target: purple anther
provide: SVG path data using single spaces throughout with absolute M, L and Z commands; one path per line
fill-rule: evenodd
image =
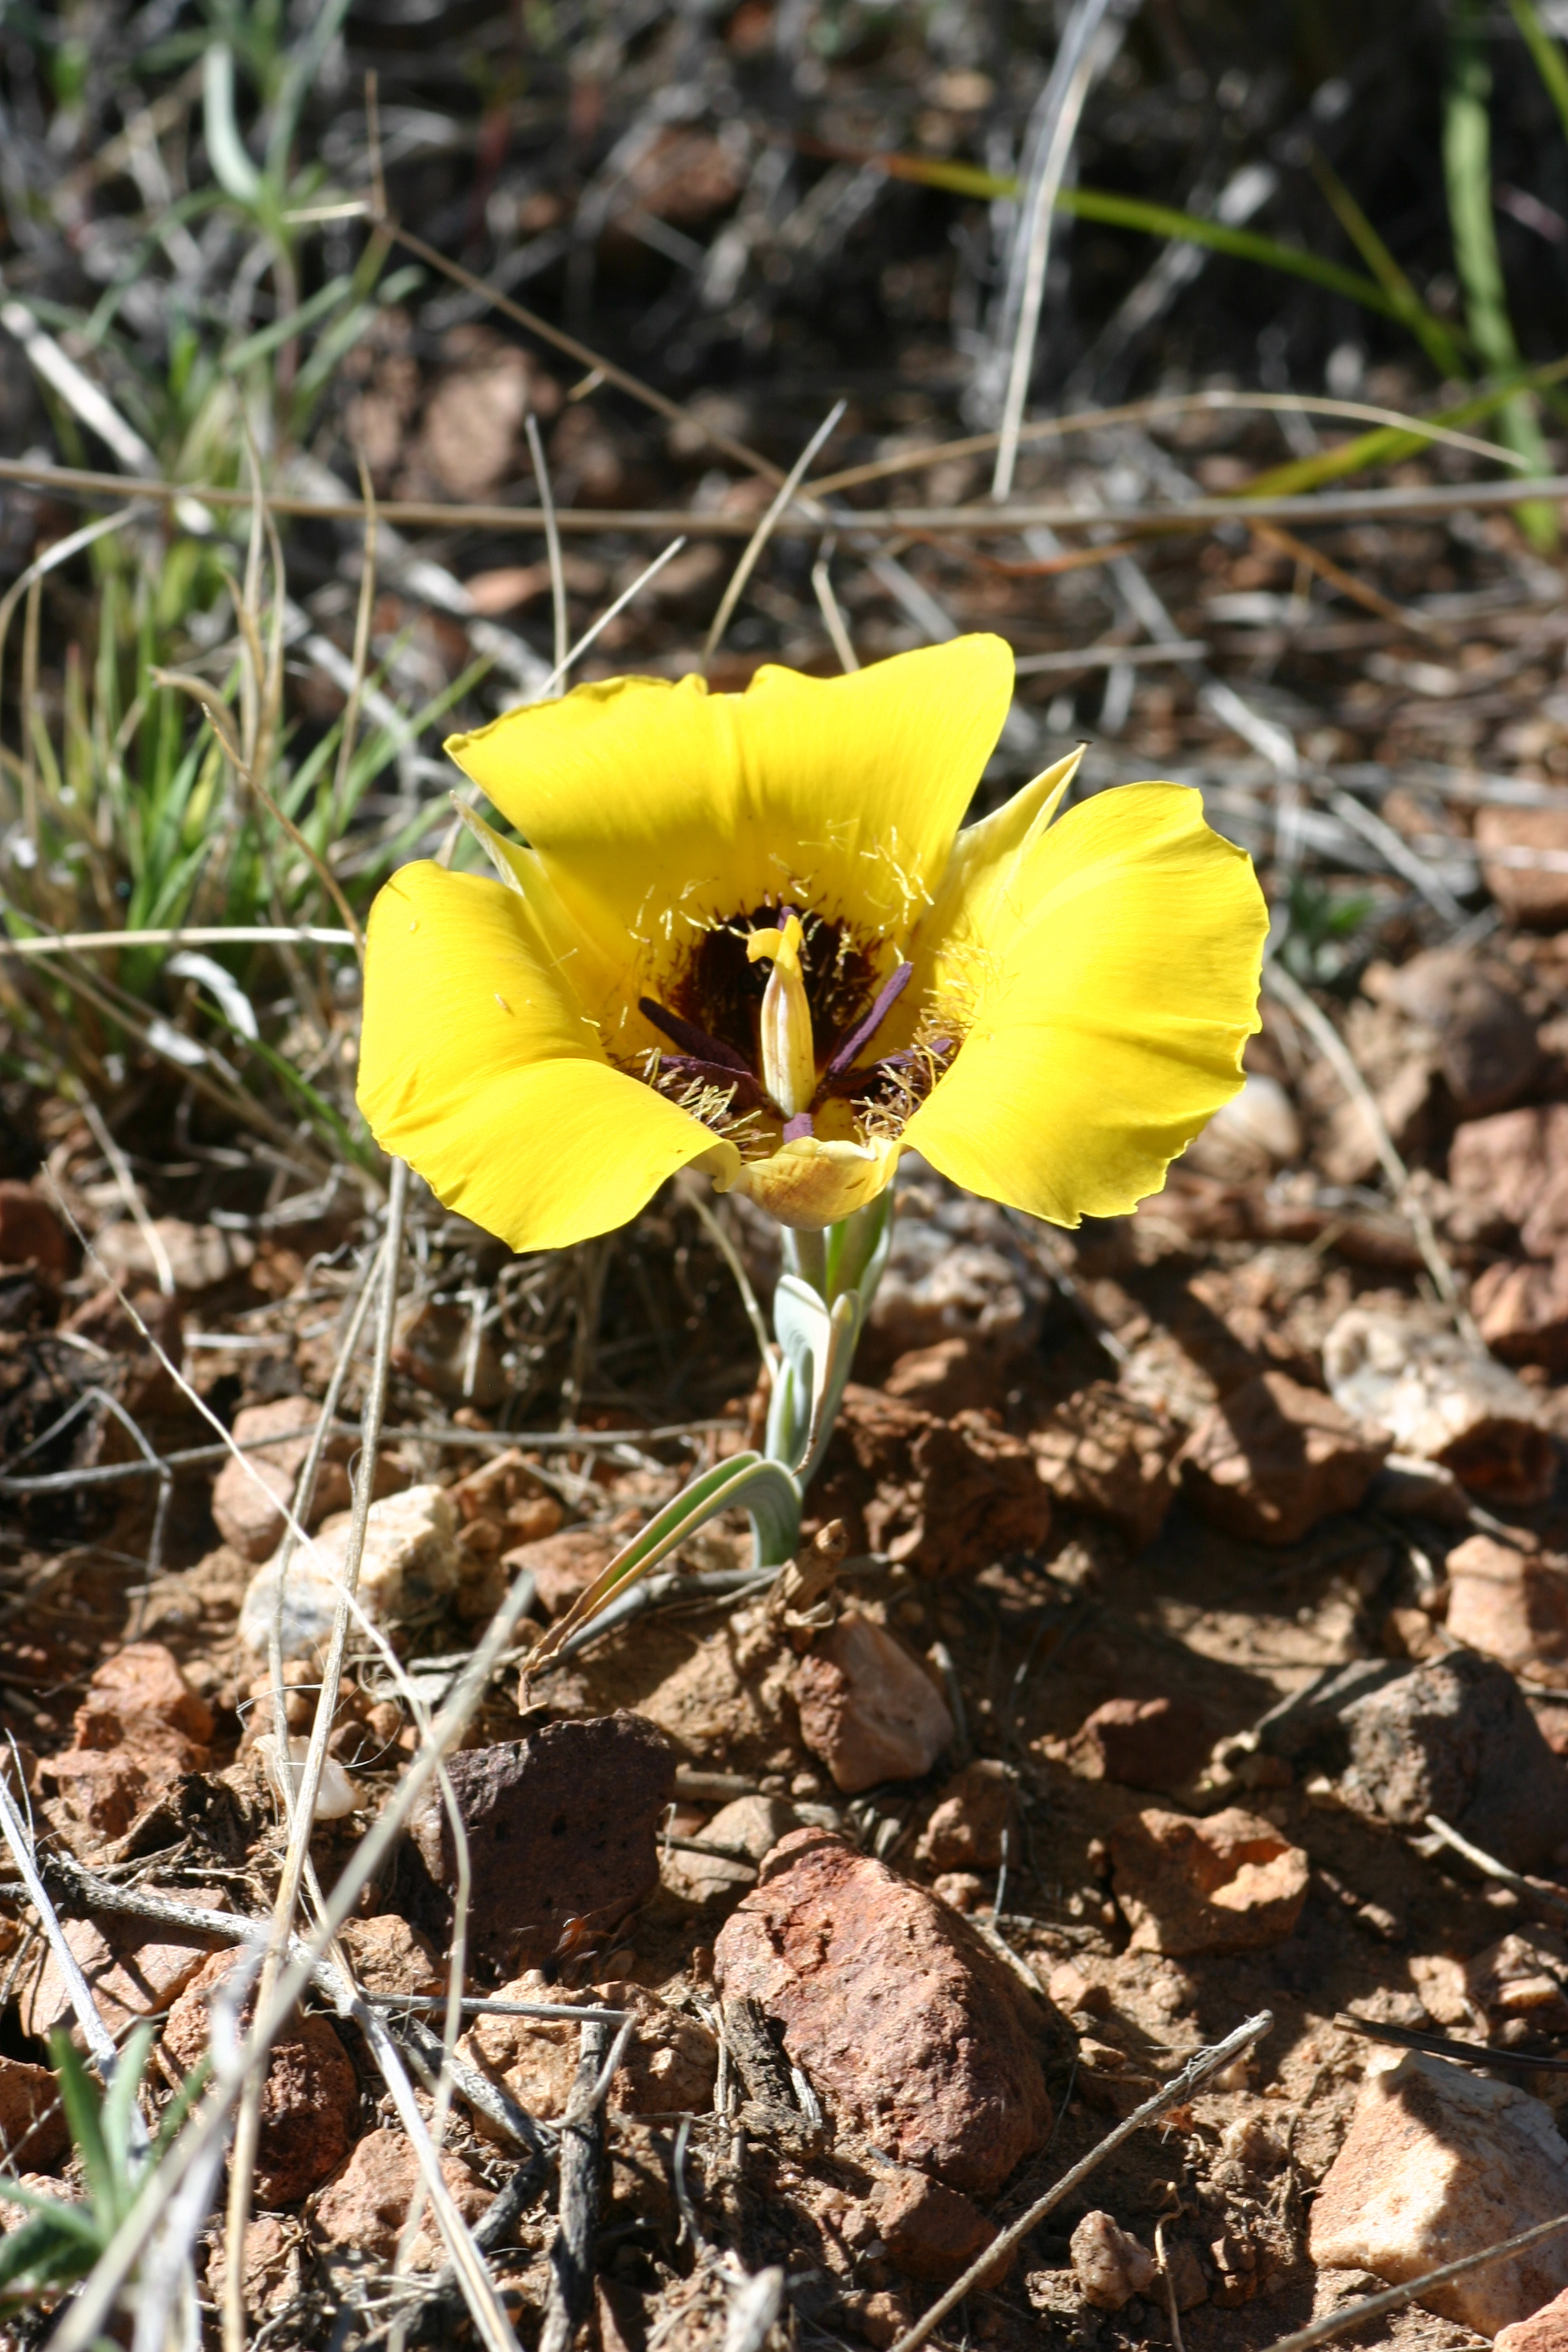
M 912 974 L 912 963 L 903 962 L 897 967 L 880 990 L 868 1013 L 841 1041 L 827 1063 L 825 1075 L 829 1080 L 841 1076 L 849 1068 L 858 1055 L 871 1040 L 886 1016 L 907 985 Z
M 647 1019 L 679 1047 L 684 1055 L 751 1076 L 747 1063 L 737 1051 L 693 1024 L 667 1010 L 655 1000 L 643 995 L 638 1001 L 639 1009 Z
M 815 1131 L 812 1113 L 806 1109 L 785 1119 L 783 1129 L 783 1140 L 787 1143 L 812 1137 Z

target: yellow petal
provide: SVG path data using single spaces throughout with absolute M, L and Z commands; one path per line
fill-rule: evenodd
M 401 868 L 374 901 L 369 929 L 358 1101 L 380 1145 L 407 1160 L 446 1204 L 521 1251 L 563 1246 L 624 1224 L 674 1171 L 700 1160 L 722 1182 L 739 1164 L 739 1153 L 684 1111 L 607 1062 L 596 1033 L 552 963 L 550 941 L 524 898 L 500 883 L 422 863 Z
M 868 1148 L 847 1142 L 803 1138 L 786 1144 L 765 1159 L 744 1162 L 730 1183 L 715 1176 L 716 1188 L 744 1192 L 781 1223 L 801 1230 L 819 1230 L 846 1217 L 877 1197 L 894 1175 L 901 1146 L 898 1143 Z
M 1197 792 L 1155 782 L 1105 791 L 1026 840 L 1003 871 L 987 863 L 976 868 L 976 901 L 984 921 L 972 926 L 965 906 L 949 906 L 947 936 L 928 949 L 936 995 L 967 1003 L 972 1023 L 956 1061 L 904 1131 L 903 1140 L 956 1182 L 1054 1223 L 1075 1226 L 1082 1216 L 1123 1213 L 1161 1185 L 1167 1166 L 1240 1085 L 1243 1041 L 1258 1027 L 1257 997 L 1267 912 L 1248 857 L 1205 825 Z
M 552 887 L 576 920 L 603 941 L 641 946 L 647 972 L 698 926 L 788 899 L 853 919 L 863 931 L 904 936 L 928 903 L 1006 713 L 1012 689 L 1012 652 L 995 636 L 970 635 L 826 681 L 764 667 L 742 695 L 710 694 L 702 681 L 625 677 L 582 687 L 560 700 L 522 708 L 447 748 L 532 846 Z

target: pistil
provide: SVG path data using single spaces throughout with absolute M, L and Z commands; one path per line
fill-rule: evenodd
M 764 993 L 760 1021 L 760 1046 L 764 1087 L 788 1122 L 808 1114 L 817 1081 L 811 1016 L 801 963 L 803 931 L 799 918 L 791 911 L 778 929 L 752 931 L 747 941 L 748 961 L 770 959 L 773 966 Z

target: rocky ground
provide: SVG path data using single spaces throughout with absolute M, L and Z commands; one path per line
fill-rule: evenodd
M 892 1261 L 814 1504 L 813 1528 L 841 1521 L 847 1555 L 791 1597 L 746 1583 L 742 1535 L 710 1530 L 653 1610 L 575 1650 L 518 1705 L 517 1659 L 689 1466 L 742 1446 L 761 1399 L 742 1385 L 747 1337 L 723 1267 L 681 1198 L 634 1228 L 600 1294 L 605 1356 L 642 1276 L 654 1325 L 700 1349 L 731 1401 L 681 1425 L 585 1403 L 576 1433 L 496 1430 L 508 1354 L 583 1359 L 577 1261 L 534 1262 L 535 1291 L 488 1330 L 476 1308 L 510 1280 L 483 1238 L 418 1205 L 362 1594 L 407 1675 L 355 1639 L 314 1846 L 330 1885 L 417 1742 L 407 1695 L 437 1703 L 508 1582 L 531 1569 L 534 1609 L 451 1771 L 468 1844 L 468 1990 L 502 2005 L 466 2024 L 443 2159 L 464 2217 L 498 2216 L 490 2261 L 525 2343 L 545 2310 L 561 2166 L 525 2136 L 559 2127 L 621 2022 L 507 2014 L 506 2004 L 587 2004 L 631 2025 L 596 2122 L 599 2204 L 587 2321 L 605 2349 L 724 2342 L 742 2280 L 780 2267 L 796 2340 L 894 2343 L 946 2282 L 1205 2044 L 1266 2008 L 1274 2021 L 1250 2053 L 1110 2156 L 941 2326 L 937 2342 L 1250 2345 L 1568 2206 L 1559 2111 L 1568 2087 L 1568 1536 L 1558 1489 L 1565 1134 L 1553 1035 L 1555 935 L 1500 931 L 1478 954 L 1431 950 L 1366 972 L 1344 1029 L 1421 1172 L 1401 1211 L 1326 1171 L 1360 1133 L 1271 1010 L 1246 1093 L 1137 1217 L 1069 1236 L 1029 1225 L 906 1167 Z M 112 2030 L 155 2019 L 154 2109 L 202 2053 L 241 1921 L 268 1911 L 283 1845 L 266 1652 L 277 1545 L 357 1282 L 352 1219 L 272 1234 L 199 1213 L 137 1223 L 62 1108 L 43 1177 L 0 1190 L 8 1509 L 0 1705 L 68 1939 Z M 398 2251 L 416 2167 L 362 2036 L 324 2001 L 300 2013 L 268 2076 L 246 2292 L 268 2343 L 324 2342 L 341 2311 L 353 2332 L 440 2337 L 463 2324 L 433 2225 Z M 67 2196 L 78 2179 L 44 2045 L 71 2002 L 24 1889 L 0 1878 L 0 2131 L 13 2169 Z M 349 1966 L 426 2053 L 458 1887 L 450 1830 L 432 1809 L 364 1895 L 342 1940 Z M 1551 2241 L 1384 2325 L 1390 2338 L 1455 2345 L 1522 2319 L 1568 2283 L 1568 2247 Z M 298 1569 L 284 1624 L 288 1722 L 309 1724 L 331 1589 Z M 329 1557 L 347 1501 L 370 1330 L 351 1365 L 310 1511 Z M 1422 1253 L 1468 1281 L 1479 1332 L 1440 1302 Z M 262 1470 L 258 1485 L 196 1416 L 198 1396 Z M 188 1395 L 151 1353 L 135 1319 L 180 1353 Z M 761 1282 L 769 1238 L 746 1223 L 734 1235 Z

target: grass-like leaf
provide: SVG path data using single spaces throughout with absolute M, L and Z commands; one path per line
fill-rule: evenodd
M 1469 333 L 1482 362 L 1497 373 L 1519 368 L 1521 356 L 1509 310 L 1493 215 L 1489 112 L 1491 78 L 1472 0 L 1458 0 L 1453 22 L 1450 78 L 1446 94 L 1442 149 L 1444 174 L 1457 269 L 1464 293 Z M 1518 393 L 1501 404 L 1499 430 L 1535 474 L 1551 470 L 1532 402 Z M 1544 549 L 1556 543 L 1556 523 L 1552 509 L 1538 502 L 1519 509 L 1520 520 L 1534 542 Z

